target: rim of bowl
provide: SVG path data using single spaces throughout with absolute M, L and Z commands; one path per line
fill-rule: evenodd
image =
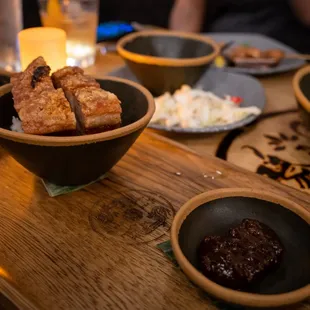
M 153 65 L 166 66 L 179 67 L 198 66 L 206 64 L 212 61 L 218 55 L 220 51 L 220 47 L 214 40 L 209 37 L 197 34 L 191 33 L 174 31 L 158 30 L 152 30 L 148 31 L 143 31 L 129 34 L 120 39 L 117 43 L 117 52 L 124 58 L 132 61 L 137 63 Z M 190 39 L 201 42 L 209 45 L 213 48 L 213 52 L 209 55 L 192 58 L 182 58 L 184 59 L 149 56 L 133 52 L 126 50 L 125 45 L 130 42 L 140 37 L 155 37 L 160 36 L 177 37 Z
M 299 103 L 310 113 L 310 102 L 306 97 L 302 91 L 300 87 L 300 82 L 303 77 L 309 74 L 310 76 L 310 65 L 309 65 L 305 67 L 299 70 L 298 70 L 293 79 L 293 90 L 294 88 L 295 95 Z
M 0 127 L 0 137 L 22 143 L 46 146 L 70 146 L 94 143 L 104 141 L 106 141 L 125 136 L 138 130 L 146 126 L 151 119 L 155 111 L 155 104 L 154 99 L 150 92 L 145 88 L 137 83 L 125 79 L 113 77 L 108 77 L 99 80 L 106 81 L 113 81 L 132 86 L 144 95 L 148 103 L 148 108 L 146 113 L 143 117 L 131 124 L 113 130 L 95 134 L 86 135 L 71 137 L 42 136 L 11 131 Z M 7 84 L 0 87 L 0 97 L 11 91 L 12 84 Z
M 290 210 L 299 216 L 310 225 L 310 212 L 300 206 L 296 203 L 292 201 L 274 194 L 263 191 L 244 188 L 230 188 L 228 189 L 221 189 L 209 191 L 194 197 L 184 204 L 177 213 L 173 221 L 171 231 L 171 241 L 174 254 L 181 268 L 188 277 L 201 288 L 212 295 L 224 301 L 245 306 L 262 307 L 275 307 L 289 305 L 302 301 L 310 296 L 310 283 L 302 288 L 289 292 L 285 293 L 268 295 L 242 292 L 227 288 L 216 283 L 210 280 L 200 272 L 187 260 L 180 247 L 178 237 L 180 229 L 187 216 L 194 210 L 207 202 L 226 197 L 245 197 L 256 198 L 269 201 L 278 204 Z

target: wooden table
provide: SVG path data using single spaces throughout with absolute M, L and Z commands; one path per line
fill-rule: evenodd
M 292 84 L 292 80 L 294 72 L 262 78 L 260 80 L 265 89 L 267 98 L 267 104 L 263 115 L 257 123 L 241 130 L 237 130 L 229 133 L 225 133 L 210 135 L 195 135 L 158 133 L 188 146 L 192 149 L 202 154 L 211 154 L 251 171 L 266 175 L 284 184 L 310 192 L 310 133 L 305 131 L 301 125 L 293 93 Z M 98 78 L 101 78 L 108 73 L 124 65 L 123 60 L 116 54 L 109 54 L 104 56 L 98 55 L 96 65 L 88 69 L 88 73 Z
M 179 269 L 174 266 L 156 246 L 160 243 L 169 239 L 170 226 L 175 213 L 183 203 L 193 196 L 211 189 L 227 187 L 250 187 L 274 193 L 294 200 L 310 212 L 309 195 L 285 186 L 208 155 L 202 156 L 183 146 L 146 131 L 105 179 L 77 192 L 53 198 L 49 197 L 40 180 L 14 161 L 11 157 L 0 149 L 0 292 L 23 310 L 45 309 L 49 310 L 120 309 L 185 309 L 224 309 L 215 305 L 206 294 L 192 284 Z M 305 302 L 288 309 L 299 310 L 310 310 L 310 304 Z M 15 309 L 7 307 L 5 310 Z
M 310 212 L 310 197 L 308 193 L 289 188 L 209 155 L 218 152 L 217 148 L 228 135 L 200 136 L 171 136 L 176 140 L 191 147 L 182 146 L 146 130 L 122 160 L 112 170 L 107 179 L 98 182 L 77 192 L 53 198 L 49 197 L 40 180 L 14 161 L 7 153 L 0 149 L 0 293 L 0 309 L 17 309 L 8 303 L 8 299 L 22 309 L 62 310 L 99 309 L 220 309 L 199 289 L 192 284 L 156 247 L 158 243 L 168 240 L 170 226 L 175 213 L 185 201 L 197 194 L 212 189 L 227 187 L 252 187 L 269 191 L 294 200 Z M 290 84 L 292 74 L 264 79 L 269 103 L 265 113 L 295 110 Z M 88 73 L 99 77 L 124 64 L 117 55 L 108 55 L 98 58 L 97 66 L 89 69 Z M 237 164 L 251 170 L 253 166 L 244 154 L 241 161 L 237 146 L 231 145 L 232 153 L 225 157 L 231 162 L 236 157 Z M 300 127 L 295 124 L 299 139 L 283 136 L 280 140 L 297 142 L 304 133 L 299 133 Z M 286 309 L 310 310 L 309 301 Z M 247 129 L 245 136 L 253 135 L 257 126 Z M 284 116 L 288 115 L 294 120 L 296 116 L 295 112 L 287 112 Z M 259 141 L 254 141 L 256 149 L 260 148 Z

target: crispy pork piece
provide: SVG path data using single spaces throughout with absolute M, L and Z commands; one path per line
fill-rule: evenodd
M 119 127 L 121 123 L 121 103 L 115 95 L 100 88 L 100 84 L 93 78 L 76 71 L 74 67 L 70 69 L 67 67 L 54 73 L 52 76 L 55 86 L 59 86 L 64 90 L 65 94 L 71 105 L 72 110 L 74 110 L 77 118 L 78 126 L 79 130 L 84 133 L 92 133 L 99 132 Z
M 25 133 L 41 135 L 53 133 L 57 133 L 76 130 L 76 121 L 74 113 L 71 110 L 69 103 L 61 89 L 42 92 L 39 96 L 31 98 L 19 111 L 19 116 L 22 122 L 22 127 Z
M 60 84 L 65 93 L 68 91 L 72 93 L 74 93 L 77 89 L 82 88 L 88 87 L 92 87 L 100 89 L 100 84 L 93 78 L 89 76 L 78 73 L 79 74 L 72 75 L 68 75 L 58 81 L 57 84 Z M 53 79 L 56 80 L 55 76 L 53 76 Z
M 14 107 L 16 110 L 22 123 L 22 127 L 25 133 L 41 135 L 45 134 L 56 133 L 67 131 L 76 131 L 76 121 L 75 116 L 71 109 L 70 105 L 64 94 L 63 89 L 55 90 L 50 75 L 50 69 L 42 57 L 37 57 L 27 68 L 24 72 L 17 74 L 11 78 L 13 98 L 14 98 Z
M 49 75 L 50 69 L 42 57 L 39 57 L 33 61 L 24 72 L 16 74 L 11 77 L 12 91 L 13 96 L 14 100 L 14 107 L 18 113 L 23 105 L 23 102 L 27 102 L 32 98 L 37 97 L 41 92 L 46 91 L 50 91 L 55 90 L 51 79 Z
M 61 85 L 59 85 L 58 81 L 62 80 L 66 77 L 70 75 L 81 74 L 83 75 L 84 74 L 84 70 L 78 67 L 73 67 L 67 66 L 53 73 L 52 78 L 54 85 L 57 88 L 61 88 Z
M 77 107 L 76 112 L 78 119 L 81 119 L 82 123 L 86 130 L 93 128 L 101 127 L 101 129 L 108 128 L 113 128 L 118 126 L 121 122 L 121 109 L 120 102 L 116 95 L 110 92 L 100 89 L 92 87 L 87 87 L 85 88 L 80 88 L 75 91 L 75 99 L 76 101 L 75 106 Z

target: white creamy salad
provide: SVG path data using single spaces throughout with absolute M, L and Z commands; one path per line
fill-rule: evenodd
M 184 85 L 173 94 L 167 93 L 155 99 L 156 107 L 156 111 L 151 122 L 169 127 L 175 126 L 185 128 L 200 128 L 218 125 L 224 125 L 234 123 L 243 119 L 250 115 L 257 115 L 261 114 L 261 110 L 254 106 L 244 108 L 240 107 L 241 98 L 237 97 L 227 96 L 223 99 L 210 92 L 197 89 L 193 89 L 187 85 Z

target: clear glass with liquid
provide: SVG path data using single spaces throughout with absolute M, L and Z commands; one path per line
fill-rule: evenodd
M 23 29 L 22 12 L 22 0 L 15 0 L 5 1 L 1 0 L 0 3 L 0 64 L 0 68 L 4 70 L 9 72 L 13 72 L 20 71 L 21 67 L 20 68 L 19 53 L 17 35 Z
M 40 13 L 43 26 L 48 27 L 54 27 L 63 29 L 67 35 L 67 41 L 66 45 L 67 55 L 67 65 L 74 66 L 79 66 L 84 68 L 94 64 L 96 53 L 96 33 L 98 22 L 98 13 L 99 7 L 98 0 L 40 0 Z

